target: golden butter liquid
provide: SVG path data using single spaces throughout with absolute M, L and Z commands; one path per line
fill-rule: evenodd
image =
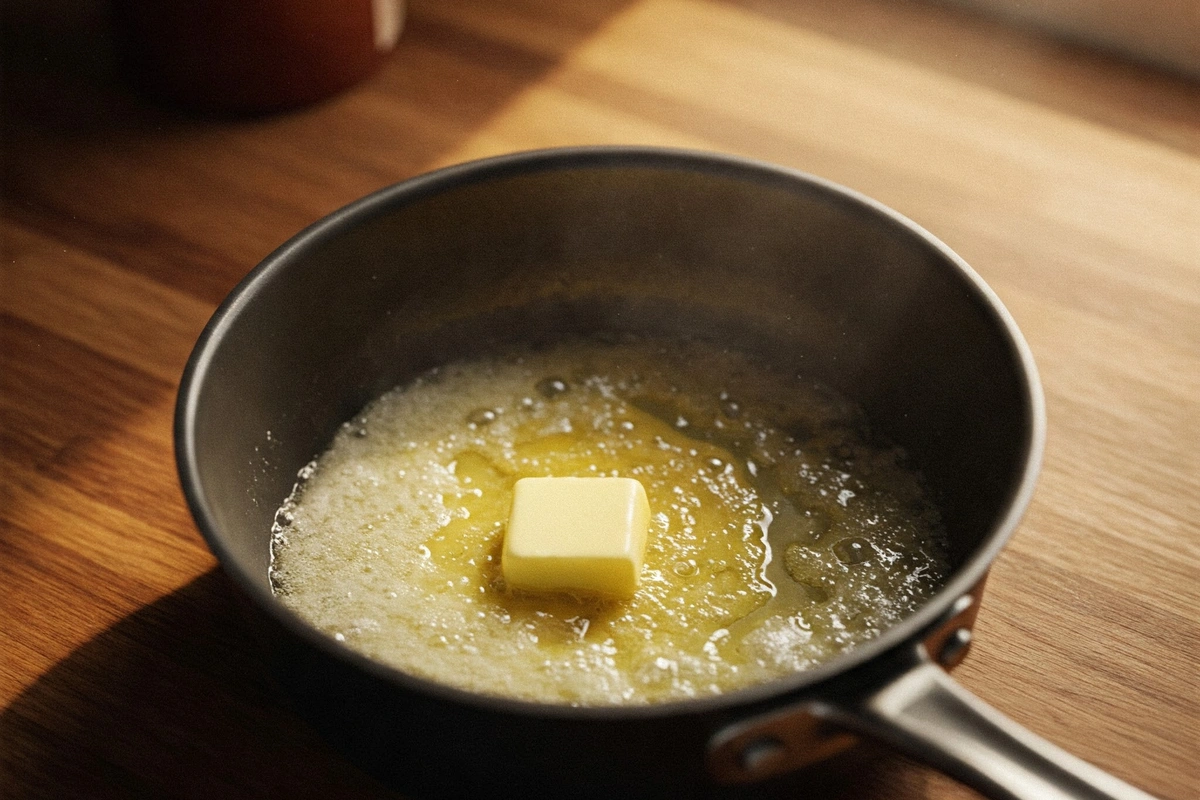
M 870 444 L 856 409 L 834 395 L 733 352 L 695 343 L 632 341 L 617 344 L 581 342 L 496 360 L 448 365 L 384 396 L 345 426 L 277 514 L 271 578 L 279 599 L 346 645 L 398 668 L 467 690 L 547 702 L 590 705 L 643 703 L 717 694 L 812 667 L 876 635 L 915 609 L 939 587 L 949 568 L 939 520 L 898 450 Z M 514 481 L 523 476 L 600 476 L 636 477 L 647 490 L 652 518 L 641 587 L 629 601 L 516 593 L 504 586 L 499 559 Z

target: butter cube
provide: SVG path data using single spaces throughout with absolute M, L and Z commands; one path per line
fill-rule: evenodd
M 502 552 L 502 571 L 507 584 L 525 590 L 580 592 L 623 598 L 631 597 L 638 585 L 645 552 L 650 511 L 644 487 L 634 478 L 587 477 L 522 478 L 515 483 L 513 503 Z

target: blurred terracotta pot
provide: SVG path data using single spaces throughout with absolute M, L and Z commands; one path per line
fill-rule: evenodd
M 191 107 L 238 112 L 268 111 L 298 106 L 327 98 L 372 74 L 394 48 L 403 24 L 405 0 L 170 0 L 114 0 L 115 24 L 131 80 L 161 99 Z

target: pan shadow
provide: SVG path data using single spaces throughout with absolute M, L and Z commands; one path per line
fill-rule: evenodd
M 121 620 L 48 670 L 0 714 L 0 778 L 7 790 L 20 797 L 58 796 L 80 798 L 152 797 L 291 798 L 400 798 L 327 746 L 291 706 L 273 679 L 239 594 L 221 571 L 214 569 Z M 837 799 L 924 796 L 926 772 L 867 743 L 827 762 L 770 783 L 735 789 L 720 795 L 732 798 L 815 797 Z
M 138 797 L 254 798 L 265 797 L 385 798 L 394 796 L 330 751 L 290 709 L 271 679 L 237 595 L 224 574 L 213 569 L 170 594 L 128 616 L 77 649 L 45 673 L 0 714 L 0 781 L 17 797 L 55 796 L 83 798 Z

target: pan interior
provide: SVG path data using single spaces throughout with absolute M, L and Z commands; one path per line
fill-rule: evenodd
M 375 196 L 303 234 L 262 265 L 217 316 L 184 390 L 193 399 L 188 441 L 194 473 L 184 477 L 206 533 L 233 572 L 266 597 L 272 517 L 303 466 L 324 450 L 338 426 L 385 390 L 435 365 L 482 352 L 602 333 L 695 337 L 743 349 L 829 385 L 862 405 L 877 432 L 904 447 L 934 494 L 949 533 L 952 565 L 961 567 L 989 545 L 1023 481 L 1033 425 L 1027 376 L 1008 329 L 975 278 L 939 245 L 874 206 L 814 181 L 748 164 L 653 156 L 516 161 L 499 168 L 398 187 Z

